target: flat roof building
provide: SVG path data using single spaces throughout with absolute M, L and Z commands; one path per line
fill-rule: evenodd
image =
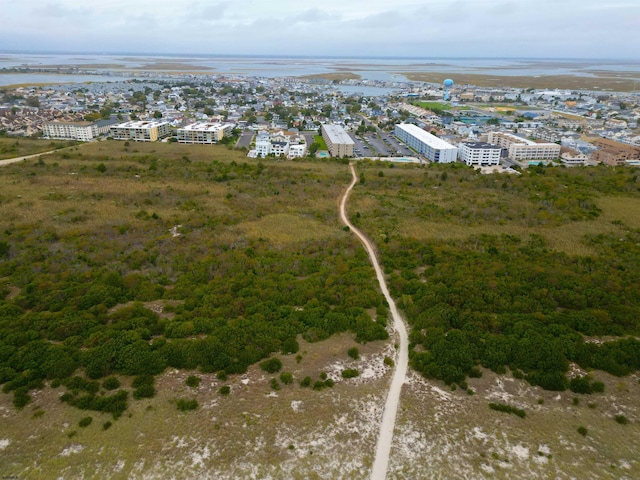
M 413 124 L 399 124 L 395 126 L 395 136 L 411 148 L 420 154 L 424 155 L 429 161 L 436 163 L 451 163 L 456 161 L 457 157 L 458 149 L 452 145 Z
M 96 122 L 61 122 L 53 121 L 43 123 L 43 136 L 53 139 L 62 139 L 84 141 L 90 141 L 102 134 L 108 133 L 111 125 L 118 123 L 116 120 L 107 119 Z
M 354 156 L 354 141 L 342 127 L 338 125 L 326 124 L 322 126 L 322 136 L 326 143 L 329 151 L 332 156 L 341 158 Z
M 501 156 L 502 148 L 498 146 L 489 144 L 484 142 L 468 142 L 459 144 L 459 158 L 469 166 L 490 166 L 499 165 Z
M 226 124 L 206 122 L 197 122 L 178 129 L 177 134 L 178 142 L 192 144 L 214 144 L 222 140 L 225 135 L 229 135 L 233 129 L 233 124 Z
M 612 166 L 620 166 L 627 165 L 629 160 L 640 160 L 640 147 L 637 147 L 620 143 L 615 141 L 603 138 L 598 138 L 596 139 L 589 139 L 590 143 L 599 148 L 599 149 L 592 154 L 592 158 L 596 161 L 602 163 Z
M 490 132 L 488 138 L 488 142 L 494 145 L 497 145 L 508 150 L 508 155 L 510 159 L 517 162 L 524 161 L 530 161 L 538 163 L 558 159 L 560 155 L 561 146 L 555 143 L 538 143 L 509 133 L 497 132 Z
M 110 135 L 117 140 L 125 140 L 144 141 L 148 142 L 155 141 L 170 135 L 170 125 L 168 122 L 148 121 L 132 121 L 112 126 L 110 130 Z

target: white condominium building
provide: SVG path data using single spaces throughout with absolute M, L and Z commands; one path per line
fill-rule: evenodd
M 456 161 L 457 157 L 457 148 L 447 142 L 412 124 L 398 124 L 395 128 L 395 136 L 400 140 L 420 154 L 424 155 L 429 161 L 436 163 L 451 163 Z
M 502 148 L 498 146 L 493 145 L 483 142 L 468 142 L 459 144 L 459 158 L 469 166 L 486 166 L 499 165 Z
M 152 142 L 170 135 L 170 124 L 166 122 L 150 121 L 132 121 L 112 126 L 110 130 L 110 135 L 117 140 L 128 140 Z
M 94 123 L 88 122 L 76 122 L 72 123 L 52 122 L 47 122 L 43 124 L 43 136 L 54 139 L 67 139 L 83 141 L 89 141 L 97 136 L 97 130 Z
M 43 136 L 53 139 L 63 139 L 83 141 L 90 141 L 102 134 L 108 133 L 111 125 L 118 122 L 114 120 L 107 119 L 94 122 L 61 122 L 53 121 L 43 123 Z
M 178 129 L 177 134 L 178 142 L 182 143 L 197 144 L 214 144 L 222 140 L 225 135 L 230 135 L 233 129 L 233 124 L 226 124 L 206 122 L 198 122 Z
M 520 161 L 542 161 L 553 160 L 559 158 L 561 146 L 554 143 L 538 143 L 512 134 L 500 132 L 490 132 L 488 138 L 488 142 L 492 144 L 497 145 L 508 150 L 508 155 L 511 160 Z
M 337 125 L 326 124 L 322 126 L 322 136 L 326 143 L 331 156 L 341 158 L 354 156 L 354 141 L 342 127 Z

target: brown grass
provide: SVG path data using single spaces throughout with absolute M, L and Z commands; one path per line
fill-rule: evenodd
M 366 384 L 338 383 L 331 389 L 320 391 L 300 387 L 297 382 L 308 375 L 317 380 L 321 371 L 337 360 L 348 361 L 347 349 L 355 345 L 352 335 L 343 334 L 323 342 L 310 344 L 300 339 L 302 361 L 297 363 L 294 355 L 282 356 L 283 370 L 293 373 L 295 384 L 285 385 L 273 396 L 269 383 L 272 376 L 253 366 L 246 375 L 231 377 L 224 383 L 211 374 L 169 370 L 159 377 L 156 383 L 158 394 L 155 398 L 141 401 L 130 400 L 130 409 L 117 422 L 105 414 L 81 411 L 67 406 L 57 398 L 65 389 L 44 389 L 24 411 L 15 412 L 8 395 L 0 393 L 0 411 L 12 413 L 4 418 L 0 440 L 9 438 L 11 443 L 1 452 L 0 475 L 18 475 L 27 477 L 102 478 L 268 478 L 318 479 L 323 478 L 364 478 L 373 458 L 376 429 L 359 422 L 363 404 L 372 405 L 386 388 L 388 376 Z M 174 402 L 181 398 L 196 398 L 200 406 L 195 412 L 179 413 Z M 373 342 L 359 347 L 361 355 L 377 354 L 384 346 L 384 342 Z M 185 386 L 186 377 L 194 374 L 203 379 L 196 389 Z M 89 414 L 94 420 L 88 428 L 79 428 L 77 422 Z M 81 452 L 62 456 L 63 449 L 81 445 Z M 224 384 L 231 386 L 231 394 L 225 398 L 217 390 Z M 102 424 L 109 420 L 114 424 L 109 430 L 103 431 Z M 37 409 L 45 412 L 38 418 L 31 418 Z M 300 402 L 298 413 L 292 407 L 292 402 Z M 70 439 L 67 435 L 74 430 L 78 433 Z M 129 385 L 129 379 L 122 379 L 125 387 Z M 349 430 L 361 426 L 362 431 Z
M 327 73 L 315 74 L 302 76 L 299 78 L 306 79 L 323 79 L 331 81 L 355 80 L 359 80 L 362 78 L 361 75 L 350 72 L 334 72 L 332 73 Z
M 455 74 L 453 78 L 457 85 L 469 84 L 488 87 L 538 88 L 551 88 L 592 90 L 596 89 L 626 92 L 634 90 L 636 82 L 633 78 L 609 77 L 582 77 L 571 75 L 518 76 L 506 76 L 482 74 Z M 441 83 L 447 78 L 451 77 L 451 74 L 435 72 L 399 72 L 410 80 L 437 83 Z

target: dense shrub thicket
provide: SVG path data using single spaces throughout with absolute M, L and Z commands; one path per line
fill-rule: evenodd
M 482 236 L 448 245 L 404 241 L 401 250 L 384 249 L 385 266 L 391 272 L 391 286 L 411 324 L 411 365 L 425 375 L 452 383 L 462 382 L 474 366 L 479 364 L 503 374 L 507 367 L 526 378 L 530 383 L 552 390 L 565 390 L 569 385 L 566 374 L 570 360 L 587 369 L 595 368 L 620 376 L 640 369 L 640 341 L 624 335 L 640 333 L 640 231 L 630 231 L 625 237 L 601 235 L 589 240 L 599 254 L 592 257 L 569 256 L 549 249 L 543 240 L 535 235 L 525 240 L 512 236 Z M 600 383 L 577 378 L 572 383 L 572 390 L 584 393 L 602 390 Z M 601 344 L 585 341 L 585 336 L 616 335 L 623 338 Z M 426 267 L 420 276 L 414 272 L 419 267 Z
M 356 215 L 355 221 L 367 231 L 382 232 L 379 247 L 392 292 L 411 325 L 411 365 L 426 376 L 458 384 L 476 373 L 478 364 L 503 374 L 509 367 L 515 375 L 550 390 L 571 389 L 580 393 L 602 392 L 603 384 L 582 377 L 570 383 L 565 375 L 571 361 L 587 369 L 600 369 L 620 377 L 640 369 L 640 342 L 632 337 L 640 334 L 640 232 L 616 221 L 605 230 L 618 232 L 575 237 L 575 242 L 586 242 L 594 255 L 571 255 L 551 249 L 541 234 L 472 235 L 444 242 L 435 240 L 419 241 L 395 231 L 399 216 L 437 222 L 439 228 L 486 225 L 519 225 L 542 233 L 546 227 L 593 221 L 602 215 L 597 200 L 598 195 L 640 196 L 638 169 L 591 169 L 533 168 L 519 176 L 483 176 L 461 165 L 431 166 L 425 169 L 407 167 L 382 177 L 372 177 L 365 187 L 368 196 L 377 199 L 372 212 Z M 619 337 L 604 343 L 588 342 L 590 335 Z
M 42 388 L 46 380 L 61 381 L 69 391 L 64 401 L 82 408 L 120 413 L 127 399 L 123 394 L 108 395 L 100 390 L 100 382 L 80 386 L 78 373 L 88 382 L 102 379 L 105 391 L 120 387 L 113 375 L 155 376 L 169 367 L 225 375 L 245 372 L 249 366 L 276 353 L 289 354 L 298 352 L 298 334 L 313 343 L 350 330 L 360 343 L 387 338 L 384 298 L 379 294 L 367 256 L 356 241 L 339 230 L 333 205 L 330 212 L 309 210 L 308 215 L 330 230 L 335 225 L 335 235 L 292 243 L 287 248 L 241 234 L 235 225 L 289 208 L 298 197 L 284 198 L 286 189 L 297 188 L 312 200 L 324 195 L 323 189 L 334 186 L 337 169 L 313 173 L 271 165 L 213 161 L 195 163 L 186 158 L 169 162 L 155 155 L 128 155 L 121 164 L 106 156 L 85 158 L 81 152 L 69 152 L 59 160 L 63 165 L 23 165 L 33 175 L 65 175 L 70 171 L 115 182 L 134 181 L 133 172 L 177 187 L 149 193 L 132 186 L 129 196 L 98 192 L 85 199 L 88 203 L 105 201 L 135 212 L 114 225 L 106 224 L 88 231 L 74 227 L 83 225 L 88 216 L 75 208 L 55 218 L 61 229 L 6 222 L 0 230 L 0 348 L 0 381 L 5 392 L 14 392 L 16 407 L 30 403 L 29 390 Z M 211 184 L 221 184 L 230 190 L 224 212 L 210 214 L 197 203 Z M 166 301 L 173 318 L 164 318 L 142 304 L 148 301 Z M 160 203 L 185 218 L 165 221 L 151 205 Z M 156 393 L 152 382 L 135 387 L 134 398 L 147 398 Z M 68 201 L 69 195 L 51 191 L 42 196 L 47 205 Z M 169 242 L 167 231 L 178 222 L 189 235 Z M 94 168 L 97 161 L 109 166 L 100 174 Z M 377 323 L 366 311 L 373 308 L 378 309 Z M 226 241 L 216 237 L 221 230 L 227 231 Z M 9 299 L 10 286 L 20 291 Z M 25 177 L 15 166 L 15 178 Z

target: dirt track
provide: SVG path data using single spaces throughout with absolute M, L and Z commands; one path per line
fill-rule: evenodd
M 349 194 L 358 180 L 355 168 L 352 163 L 350 166 L 353 177 L 352 181 L 340 201 L 340 219 L 358 238 L 364 245 L 375 271 L 381 290 L 387 301 L 394 322 L 393 326 L 398 336 L 399 349 L 392 381 L 385 405 L 381 424 L 371 476 L 371 480 L 382 480 L 386 478 L 392 441 L 402 386 L 405 383 L 408 365 L 408 338 L 405 323 L 399 314 L 394 301 L 390 295 L 383 273 L 376 256 L 373 246 L 366 236 L 351 224 L 346 214 L 346 204 Z

